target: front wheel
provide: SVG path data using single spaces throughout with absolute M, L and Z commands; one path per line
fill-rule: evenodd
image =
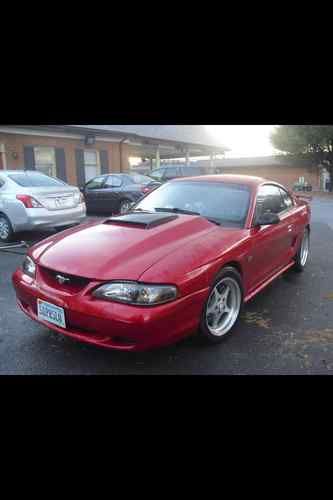
M 202 314 L 200 329 L 201 336 L 210 343 L 219 343 L 229 334 L 235 325 L 239 317 L 243 301 L 243 293 L 242 280 L 240 275 L 236 269 L 232 267 L 225 267 L 217 276 L 213 284 Z
M 0 243 L 9 243 L 13 238 L 14 232 L 11 224 L 9 220 L 5 215 L 1 214 L 0 215 Z
M 308 228 L 306 228 L 303 235 L 300 247 L 296 255 L 294 269 L 298 272 L 303 272 L 307 263 L 309 257 L 310 249 L 310 233 Z

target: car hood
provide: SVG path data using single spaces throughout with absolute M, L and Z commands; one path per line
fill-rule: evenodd
M 167 256 L 179 249 L 188 245 L 195 246 L 197 239 L 206 238 L 211 232 L 222 229 L 201 217 L 184 215 L 179 215 L 175 219 L 160 226 L 148 229 L 136 226 L 114 225 L 110 222 L 99 223 L 70 230 L 42 242 L 33 249 L 32 255 L 39 265 L 67 274 L 84 277 L 96 280 L 112 280 L 116 279 L 131 280 L 138 280 L 150 268 Z

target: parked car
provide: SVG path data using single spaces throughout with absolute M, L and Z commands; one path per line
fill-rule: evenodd
M 109 214 L 119 213 L 123 214 L 129 210 L 131 206 L 146 194 L 160 186 L 159 182 L 154 181 L 149 177 L 138 174 L 132 174 L 112 174 L 99 176 L 89 181 L 82 189 L 87 207 L 88 213 L 111 213 Z
M 16 270 L 13 279 L 19 306 L 32 319 L 58 332 L 83 342 L 125 351 L 143 350 L 169 344 L 195 333 L 213 344 L 219 342 L 232 331 L 239 317 L 242 304 L 247 302 L 289 268 L 303 272 L 309 256 L 310 223 L 311 211 L 309 206 L 279 184 L 255 177 L 222 175 L 170 181 L 151 193 L 138 203 L 129 214 L 113 217 L 68 231 L 45 240 L 30 249 L 22 267 Z
M 56 228 L 78 224 L 86 217 L 86 209 L 82 195 L 78 188 L 68 185 L 60 180 L 36 171 L 7 170 L 0 172 L 0 242 L 9 242 L 18 231 L 39 230 L 49 228 Z
M 312 189 L 312 185 L 307 182 L 303 183 L 300 183 L 298 182 L 294 184 L 293 189 L 296 192 L 311 192 L 313 188 Z
M 213 175 L 218 173 L 217 168 L 211 167 L 196 166 L 192 165 L 188 166 L 184 165 L 166 165 L 152 171 L 149 175 L 152 179 L 162 183 L 178 178 L 206 175 Z

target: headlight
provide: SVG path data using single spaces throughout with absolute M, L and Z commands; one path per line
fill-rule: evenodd
M 178 294 L 177 288 L 175 286 L 163 285 L 151 285 L 132 282 L 116 282 L 104 285 L 94 291 L 93 296 L 99 299 L 120 302 L 135 305 L 140 305 L 145 306 L 163 304 L 176 299 Z
M 22 266 L 24 273 L 33 278 L 35 278 L 36 270 L 36 266 L 32 259 L 28 256 L 26 256 L 23 262 Z

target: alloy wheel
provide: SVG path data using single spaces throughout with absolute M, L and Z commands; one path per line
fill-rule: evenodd
M 304 234 L 301 246 L 300 255 L 300 262 L 303 267 L 305 266 L 308 258 L 309 252 L 309 235 L 307 230 Z
M 130 210 L 132 203 L 128 201 L 123 201 L 120 206 L 120 214 L 125 214 Z
M 238 317 L 241 308 L 242 296 L 240 287 L 236 280 L 230 277 L 225 277 L 216 284 L 210 295 L 206 309 L 206 324 L 210 333 L 215 336 L 220 337 L 226 334 L 234 325 Z
M 10 227 L 8 222 L 4 217 L 0 217 L 0 240 L 5 241 L 8 239 L 10 232 Z

